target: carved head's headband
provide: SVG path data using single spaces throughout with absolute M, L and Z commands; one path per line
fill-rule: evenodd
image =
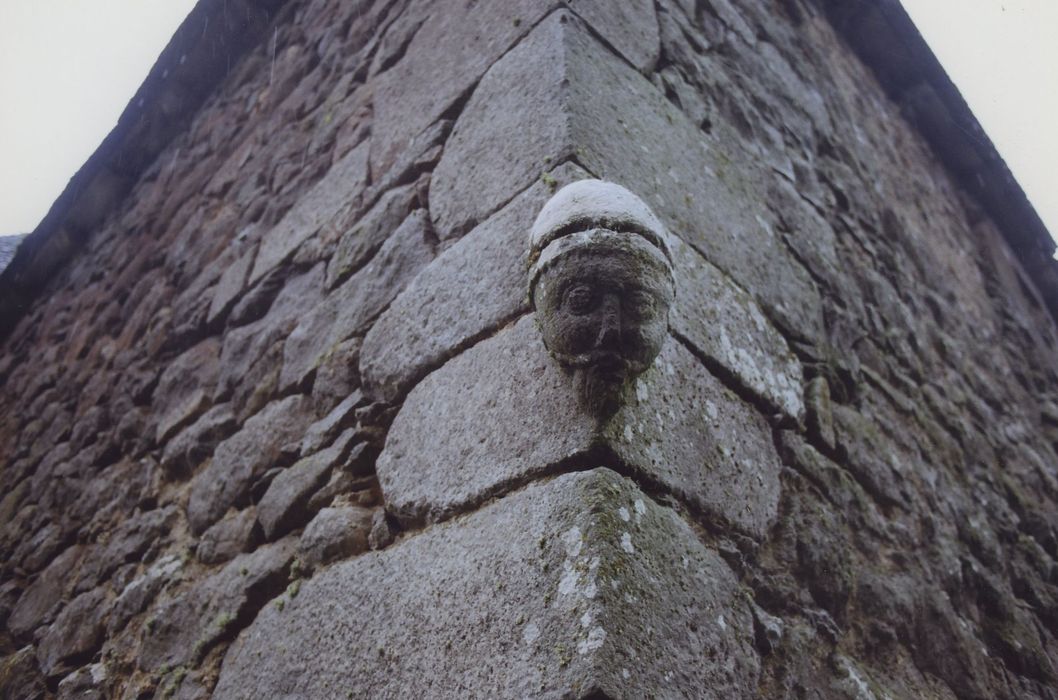
M 542 208 L 530 231 L 529 252 L 529 296 L 532 303 L 536 283 L 541 273 L 562 256 L 580 250 L 625 252 L 646 255 L 655 260 L 672 276 L 671 252 L 666 229 L 641 199 L 620 185 L 595 179 L 576 181 L 559 190 Z

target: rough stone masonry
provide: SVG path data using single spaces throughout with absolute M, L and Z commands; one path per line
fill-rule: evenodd
M 202 0 L 184 23 L 117 127 L 0 275 L 0 690 L 2 698 L 975 698 L 1058 698 L 1058 279 L 1046 230 L 893 0 L 521 0 L 477 3 L 460 0 Z M 546 207 L 561 192 L 582 192 L 575 205 Z

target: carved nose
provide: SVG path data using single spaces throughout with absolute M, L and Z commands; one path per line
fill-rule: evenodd
M 607 295 L 602 301 L 599 333 L 596 342 L 596 348 L 618 348 L 621 333 L 620 300 L 616 295 Z

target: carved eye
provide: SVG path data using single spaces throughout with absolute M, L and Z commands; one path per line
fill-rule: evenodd
M 635 290 L 628 295 L 626 303 L 629 313 L 639 318 L 646 318 L 653 315 L 655 307 L 655 300 L 652 294 L 644 290 Z
M 566 293 L 565 300 L 566 307 L 573 313 L 578 315 L 587 313 L 593 308 L 595 301 L 595 294 L 593 288 L 587 285 L 578 285 L 573 287 Z

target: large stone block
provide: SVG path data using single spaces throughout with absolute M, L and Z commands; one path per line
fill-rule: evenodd
M 406 11 L 401 21 L 405 26 L 419 24 L 399 61 L 377 77 L 374 101 L 375 116 L 372 132 L 371 172 L 377 179 L 395 163 L 402 149 L 415 147 L 415 139 L 473 87 L 487 70 L 548 13 L 563 4 L 557 0 L 510 0 L 502 3 L 468 4 L 419 3 Z M 570 5 L 639 69 L 649 69 L 656 61 L 659 50 L 658 27 L 653 5 L 649 0 L 632 0 L 616 3 L 599 0 L 577 0 Z
M 599 34 L 611 48 L 638 70 L 648 75 L 654 68 L 660 55 L 660 32 L 654 4 L 648 0 L 633 0 L 626 2 L 615 3 L 604 0 L 567 0 L 568 6 Z
M 654 365 L 635 381 L 634 396 L 609 420 L 599 423 L 581 410 L 571 379 L 547 353 L 531 315 L 460 355 L 417 385 L 408 396 L 389 433 L 386 446 L 376 465 L 388 506 L 403 518 L 434 520 L 480 502 L 513 483 L 527 481 L 569 463 L 590 463 L 604 455 L 701 510 L 707 517 L 760 537 L 777 511 L 780 466 L 767 423 L 760 414 L 722 385 L 675 339 L 669 338 Z
M 565 25 L 576 20 L 568 11 L 559 11 L 550 16 L 485 74 L 456 123 L 431 180 L 430 209 L 435 227 L 442 238 L 459 235 L 488 216 L 539 178 L 551 162 L 559 162 L 573 154 L 567 100 L 571 88 L 564 84 L 567 54 L 562 41 Z M 492 166 L 503 163 L 503 174 L 498 176 Z
M 795 334 L 814 340 L 822 334 L 821 301 L 809 274 L 792 258 L 768 220 L 767 187 L 776 176 L 763 164 L 746 163 L 740 152 L 700 132 L 656 87 L 591 35 L 582 21 L 568 11 L 556 12 L 543 21 L 516 47 L 495 64 L 483 78 L 455 124 L 430 186 L 430 210 L 441 238 L 458 233 L 485 218 L 533 181 L 547 164 L 573 158 L 597 177 L 617 182 L 642 197 L 669 228 L 751 293 L 778 322 Z
M 214 696 L 227 698 L 402 697 L 585 697 L 594 692 L 610 697 L 667 697 L 756 698 L 759 661 L 752 644 L 754 632 L 750 606 L 726 564 L 698 540 L 692 528 L 673 511 L 656 504 L 631 481 L 603 468 L 531 485 L 472 514 L 450 521 L 388 548 L 322 570 L 300 587 L 299 595 L 265 607 L 227 652 Z
M 551 172 L 546 181 L 540 179 L 503 208 L 449 248 L 423 270 L 374 325 L 365 338 L 360 357 L 360 372 L 365 388 L 373 398 L 394 402 L 425 374 L 490 330 L 496 328 L 528 310 L 526 276 L 528 228 L 554 188 L 589 176 L 583 169 L 571 164 L 563 164 Z
M 213 407 L 192 424 L 166 443 L 160 464 L 169 474 L 182 474 L 191 470 L 211 455 L 217 444 L 236 430 L 236 420 L 229 404 L 220 404 Z

